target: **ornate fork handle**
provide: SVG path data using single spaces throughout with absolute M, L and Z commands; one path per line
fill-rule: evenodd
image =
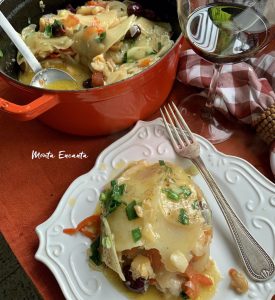
M 235 240 L 241 257 L 248 272 L 252 279 L 259 281 L 264 281 L 270 278 L 274 273 L 274 263 L 267 253 L 265 251 L 252 236 L 249 232 L 245 226 L 235 213 L 228 202 L 226 200 L 221 191 L 215 182 L 212 176 L 207 169 L 200 157 L 191 160 L 197 167 L 203 177 L 206 181 L 214 196 L 225 218 L 233 236 Z

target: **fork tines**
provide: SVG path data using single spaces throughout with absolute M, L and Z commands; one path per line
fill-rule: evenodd
M 165 126 L 172 142 L 174 146 L 175 147 L 179 148 L 183 148 L 190 144 L 194 142 L 194 137 L 191 131 L 183 118 L 180 113 L 173 101 L 172 105 L 174 109 L 174 112 L 170 104 L 167 104 L 168 109 L 164 106 L 165 115 L 164 113 L 160 108 L 160 110 L 163 120 Z

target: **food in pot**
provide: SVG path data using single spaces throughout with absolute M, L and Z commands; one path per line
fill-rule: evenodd
M 137 3 L 127 1 L 123 2 L 115 1 L 88 1 L 85 5 L 75 8 L 71 6 L 59 11 L 55 14 L 46 14 L 40 18 L 38 31 L 36 31 L 36 25 L 32 24 L 23 29 L 21 35 L 23 39 L 40 62 L 43 67 L 52 67 L 64 70 L 74 77 L 78 83 L 78 88 L 91 88 L 110 84 L 127 78 L 136 74 L 156 62 L 171 48 L 174 42 L 170 38 L 172 30 L 169 23 L 154 21 L 157 19 L 155 13 Z M 26 84 L 30 83 L 33 73 L 19 52 L 16 60 L 21 68 L 20 81 Z
M 93 240 L 90 259 L 97 265 L 103 263 L 109 268 L 116 272 L 127 288 L 136 293 L 145 293 L 151 285 L 162 293 L 175 299 L 179 296 L 183 299 L 196 299 L 206 289 L 211 289 L 209 295 L 214 293 L 217 276 L 208 276 L 207 269 L 215 264 L 209 259 L 209 249 L 212 238 L 211 212 L 201 191 L 188 174 L 180 167 L 174 164 L 162 161 L 155 163 L 150 163 L 143 161 L 139 161 L 132 164 L 116 179 L 112 180 L 100 195 L 100 201 L 101 213 L 86 219 L 75 229 L 64 229 L 65 233 L 71 234 L 77 231 L 81 231 Z M 209 299 L 205 293 L 202 299 Z M 102 222 L 99 230 L 99 218 Z

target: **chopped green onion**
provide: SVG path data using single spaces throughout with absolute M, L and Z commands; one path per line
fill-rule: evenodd
M 192 193 L 191 189 L 186 186 L 181 186 L 180 189 L 181 189 L 185 199 L 187 199 Z
M 186 209 L 181 208 L 180 211 L 178 218 L 178 220 L 181 224 L 186 225 L 190 224 L 189 223 L 189 218 L 185 210 Z
M 111 197 L 112 196 L 114 200 L 119 200 L 120 196 L 122 195 L 120 186 L 118 185 L 114 185 L 112 188 L 112 193 Z
M 134 206 L 135 207 L 136 204 L 137 206 L 137 203 L 134 199 L 132 202 L 128 204 L 126 208 L 125 208 L 128 220 L 133 220 L 137 218 L 138 218 L 138 214 L 137 216 Z
M 106 236 L 102 238 L 102 246 L 105 248 L 110 249 L 112 245 L 112 242 L 110 237 L 108 236 Z
M 0 48 L 0 58 L 3 58 L 4 55 L 2 50 Z
M 99 198 L 103 205 L 104 209 L 104 215 L 106 216 L 116 210 L 121 204 L 122 203 L 121 198 L 125 190 L 126 186 L 125 184 L 118 185 L 117 181 L 116 180 L 112 180 L 111 183 L 111 188 L 106 190 L 105 191 L 101 193 Z
M 132 235 L 133 241 L 136 242 L 141 239 L 142 236 L 140 228 L 136 228 L 131 231 Z
M 100 33 L 96 38 L 96 40 L 99 44 L 100 43 L 106 38 L 106 32 L 104 32 Z
M 121 204 L 121 202 L 111 198 L 111 200 L 110 198 L 106 206 L 105 207 L 107 211 L 107 215 L 115 211 Z
M 101 192 L 100 195 L 99 200 L 103 202 L 107 200 L 108 194 L 107 192 Z
M 101 257 L 101 255 L 99 251 L 100 241 L 100 237 L 99 237 L 94 241 L 93 242 L 90 247 L 91 251 L 91 255 L 90 258 L 93 262 L 94 263 L 98 266 L 102 264 Z
M 52 31 L 52 24 L 51 26 L 50 24 L 46 26 L 44 32 L 45 35 L 51 38 L 53 36 Z
M 117 179 L 116 181 L 115 179 L 111 181 L 111 186 L 113 187 L 117 185 Z
M 113 186 L 112 192 L 112 196 L 115 200 L 119 200 L 120 198 L 123 194 L 125 190 L 125 184 L 119 185 L 117 184 Z
M 165 192 L 167 197 L 170 199 L 174 201 L 178 201 L 180 198 L 179 194 L 178 194 L 174 191 L 171 189 L 163 189 L 163 192 Z
M 159 165 L 161 166 L 165 166 L 166 165 L 164 161 L 165 160 L 159 160 Z
M 199 208 L 199 202 L 200 201 L 196 200 L 191 204 L 193 205 L 191 205 L 194 210 L 198 210 Z

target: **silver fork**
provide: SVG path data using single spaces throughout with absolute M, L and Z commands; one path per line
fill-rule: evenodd
M 205 180 L 212 192 L 226 220 L 237 246 L 240 255 L 249 276 L 256 281 L 265 281 L 272 277 L 275 271 L 274 262 L 266 252 L 253 237 L 243 223 L 236 214 L 225 198 L 222 192 L 207 169 L 204 163 L 200 157 L 200 146 L 181 115 L 173 101 L 172 103 L 173 109 L 168 103 L 168 109 L 164 107 L 165 114 L 162 110 L 160 110 L 164 124 L 168 133 L 174 149 L 180 156 L 191 159 Z M 168 125 L 167 118 L 169 122 Z

